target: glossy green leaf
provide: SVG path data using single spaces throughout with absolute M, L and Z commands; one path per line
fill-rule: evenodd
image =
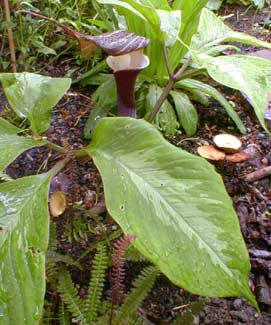
M 168 143 L 152 125 L 144 121 L 123 117 L 125 118 L 103 118 L 95 128 L 93 134 L 92 142 L 87 148 L 102 176 L 105 193 L 106 205 L 110 214 L 118 223 L 126 234 L 136 234 L 136 240 L 134 244 L 137 249 L 159 267 L 162 272 L 174 283 L 194 293 L 206 296 L 243 296 L 256 305 L 256 302 L 248 286 L 248 274 L 250 267 L 248 254 L 242 237 L 238 220 L 221 178 L 214 170 L 213 166 L 201 158 L 190 154 Z
M 35 176 L 24 177 L 10 182 L 0 184 L 0 273 L 1 277 L 0 286 L 0 325 L 7 325 L 20 324 L 29 325 L 38 324 L 42 314 L 44 296 L 45 292 L 45 252 L 47 248 L 49 221 L 47 200 L 51 175 L 48 173 Z
M 175 0 L 172 4 L 172 8 L 175 10 L 181 10 L 182 14 L 182 24 L 181 29 L 179 34 L 179 38 L 186 44 L 190 44 L 192 36 L 196 33 L 199 21 L 201 11 L 205 6 L 209 0 Z M 180 42 L 176 42 L 174 46 L 170 50 L 169 54 L 170 62 L 174 70 L 179 64 L 184 57 L 187 52 L 187 50 Z M 164 67 L 164 75 L 166 75 L 166 70 Z
M 200 63 L 202 67 L 206 68 L 212 78 L 220 83 L 243 92 L 249 99 L 261 124 L 268 133 L 265 123 L 264 114 L 267 108 L 268 96 L 271 91 L 271 61 L 259 57 L 236 55 L 227 56 L 211 57 L 205 54 L 195 54 L 195 58 Z
M 165 100 L 162 105 L 158 113 L 155 118 L 154 122 L 160 130 L 164 132 L 167 136 L 173 135 L 176 131 L 179 125 L 178 124 L 174 110 L 168 100 Z M 146 108 L 148 112 L 151 112 L 154 106 L 161 95 L 163 91 L 163 89 L 154 84 L 150 84 L 148 94 L 146 98 Z
M 5 120 L 0 118 L 0 152 L 2 153 L 0 156 L 0 171 L 4 170 L 6 167 L 22 153 L 27 150 L 36 147 L 41 146 L 47 143 L 47 141 L 39 140 L 35 140 L 21 136 L 18 136 L 17 133 L 21 130 L 12 125 Z
M 175 91 L 171 91 L 170 94 L 172 97 L 174 101 L 176 111 L 182 126 L 184 129 L 187 135 L 190 136 L 195 134 L 197 130 L 198 116 L 197 112 L 194 106 L 187 95 L 183 93 Z
M 271 43 L 265 42 L 250 35 L 243 33 L 234 31 L 226 25 L 224 23 L 222 19 L 218 17 L 211 11 L 205 8 L 201 11 L 200 21 L 198 27 L 197 33 L 193 37 L 190 46 L 192 50 L 202 51 L 206 51 L 211 47 L 219 44 L 225 42 L 229 42 L 234 41 L 247 44 L 263 47 L 271 48 Z
M 124 12 L 120 10 L 119 13 L 124 14 L 132 15 L 133 14 L 147 22 L 154 30 L 154 32 L 159 34 L 164 33 L 164 40 L 167 46 L 172 46 L 176 41 L 179 34 L 180 29 L 181 25 L 181 10 L 170 10 L 157 9 L 152 5 L 151 1 L 146 5 L 144 1 L 124 0 L 126 1 L 112 0 L 100 0 L 97 2 L 104 4 L 109 4 L 113 5 L 118 8 L 129 10 Z
M 179 10 L 174 11 L 160 10 L 157 9 L 156 11 L 160 18 L 160 28 L 163 33 L 164 31 L 165 39 L 165 45 L 168 47 L 174 45 L 178 37 L 180 31 L 181 25 L 181 11 Z
M 0 117 L 0 134 L 7 134 L 5 135 L 12 134 L 10 135 L 15 134 L 16 134 L 21 131 L 20 129 L 15 126 L 11 124 L 6 120 Z
M 175 83 L 175 87 L 180 88 L 182 88 L 190 90 L 199 90 L 207 94 L 212 97 L 217 101 L 223 106 L 230 117 L 235 123 L 241 133 L 245 134 L 246 133 L 246 129 L 243 123 L 238 115 L 234 110 L 233 108 L 225 98 L 222 94 L 213 87 L 205 83 L 192 79 L 184 79 Z
M 160 24 L 160 20 L 158 15 L 156 12 L 155 8 L 145 5 L 141 2 L 140 1 L 128 0 L 121 1 L 119 0 L 98 0 L 99 3 L 104 4 L 109 4 L 128 10 L 129 12 L 134 14 L 144 20 L 148 21 L 151 25 L 155 26 L 159 26 Z
M 117 104 L 117 96 L 116 85 L 115 81 L 114 76 L 110 76 L 105 82 L 100 85 L 92 95 L 92 102 L 93 102 L 90 114 L 84 128 L 84 138 L 91 138 L 91 133 L 93 129 L 101 118 L 106 116 L 110 110 L 116 108 Z
M 198 89 L 195 89 L 192 88 L 188 89 L 190 94 L 189 95 L 190 100 L 193 101 L 197 102 L 204 106 L 204 107 L 208 107 L 210 103 L 209 102 L 209 97 L 202 91 Z
M 19 116 L 28 118 L 31 124 L 32 130 L 37 134 L 42 134 L 50 125 L 52 109 L 62 97 L 69 88 L 70 87 L 71 79 L 67 78 L 53 78 L 31 73 L 23 72 L 25 73 L 0 73 L 0 80 L 2 84 L 10 105 Z

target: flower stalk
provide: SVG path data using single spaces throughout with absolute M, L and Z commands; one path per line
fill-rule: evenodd
M 109 56 L 107 59 L 107 63 L 113 70 L 116 82 L 117 87 L 118 109 L 118 116 L 127 116 L 131 117 L 136 118 L 135 91 L 135 84 L 138 73 L 149 65 L 149 58 L 143 54 L 143 50 L 138 50 L 127 54 L 119 56 Z

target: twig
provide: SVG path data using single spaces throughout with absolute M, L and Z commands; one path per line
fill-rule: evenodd
M 249 182 L 253 182 L 260 179 L 265 177 L 269 175 L 271 175 L 271 166 L 267 166 L 267 167 L 262 168 L 255 171 L 246 175 L 245 177 L 245 181 Z
M 16 73 L 17 71 L 16 67 L 16 63 L 15 48 L 14 43 L 12 30 L 11 28 L 7 28 L 8 36 L 8 41 L 9 45 L 10 55 L 11 64 L 12 72 Z M 11 21 L 10 14 L 10 10 L 8 0 L 3 0 L 6 22 L 10 23 Z
M 191 56 L 190 55 L 187 59 L 187 60 L 179 70 L 174 74 L 168 76 L 170 77 L 168 82 L 161 95 L 155 105 L 151 113 L 148 118 L 148 122 L 150 122 L 151 123 L 159 111 L 163 103 L 168 96 L 170 91 L 177 80 L 178 81 L 182 76 L 182 75 L 186 69 L 187 69 L 190 64 L 192 60 Z M 167 57 L 165 56 L 167 67 L 169 63 Z M 168 68 L 169 74 L 172 68 Z

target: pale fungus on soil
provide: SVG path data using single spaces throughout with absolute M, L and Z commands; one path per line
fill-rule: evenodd
M 221 134 L 214 136 L 213 140 L 216 147 L 220 150 L 230 154 L 239 152 L 240 148 L 241 150 L 242 143 L 236 136 L 229 134 Z
M 66 209 L 67 205 L 66 195 L 64 193 L 60 191 L 55 191 L 57 192 L 52 193 L 49 203 L 50 210 L 52 217 L 57 217 L 64 213 Z
M 222 161 L 224 160 L 226 155 L 225 154 L 224 152 L 220 151 L 217 149 L 212 145 L 206 145 L 198 147 L 197 151 L 200 156 L 208 160 L 213 161 Z

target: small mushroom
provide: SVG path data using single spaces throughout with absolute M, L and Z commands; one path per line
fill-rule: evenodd
M 224 161 L 225 157 L 226 156 L 224 152 L 220 151 L 217 149 L 212 145 L 206 145 L 198 147 L 197 151 L 200 156 L 208 160 L 213 161 Z
M 215 146 L 226 153 L 234 153 L 238 152 L 241 148 L 242 144 L 240 140 L 237 137 L 230 134 L 218 134 L 220 135 L 216 135 L 213 139 Z
M 66 209 L 67 205 L 66 195 L 62 192 L 61 191 L 57 191 L 53 193 L 52 194 L 50 198 L 49 205 L 51 214 L 53 217 L 57 217 L 64 213 Z
M 244 152 L 236 152 L 238 153 L 230 154 L 226 155 L 226 160 L 231 162 L 234 163 L 240 163 L 245 161 L 249 159 L 249 155 Z

